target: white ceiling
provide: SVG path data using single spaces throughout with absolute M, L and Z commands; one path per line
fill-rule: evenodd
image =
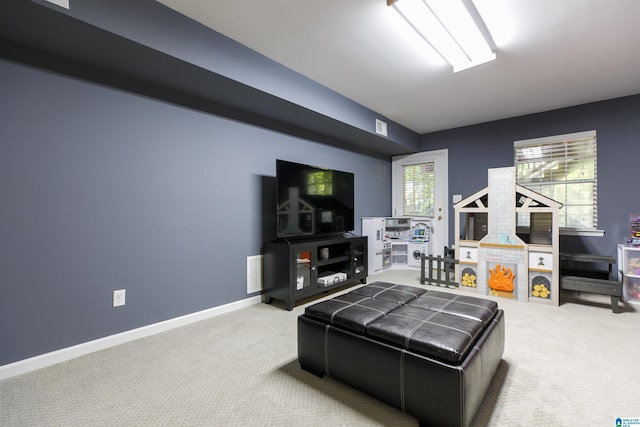
M 473 0 L 486 23 L 497 47 L 497 60 L 454 74 L 451 67 L 435 56 L 424 42 L 417 46 L 411 42 L 413 36 L 399 28 L 397 13 L 385 5 L 387 0 L 157 0 L 162 3 L 198 21 L 301 74 L 421 134 L 440 130 L 640 93 L 640 0 Z

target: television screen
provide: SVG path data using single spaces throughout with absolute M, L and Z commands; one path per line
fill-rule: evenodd
M 354 174 L 346 172 L 291 162 L 277 159 L 276 168 L 277 186 L 276 190 L 277 204 L 277 233 L 278 237 L 308 236 L 330 234 L 337 234 L 354 230 Z

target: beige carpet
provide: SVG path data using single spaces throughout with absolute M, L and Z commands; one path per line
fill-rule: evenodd
M 329 378 L 320 379 L 300 369 L 296 359 L 296 317 L 304 310 L 304 303 L 288 313 L 277 302 L 272 305 L 260 304 L 95 353 L 37 371 L 0 381 L 0 426 L 418 426 L 415 419 Z M 561 307 L 555 307 L 497 299 L 506 316 L 506 350 L 496 376 L 474 422 L 474 426 L 615 426 L 615 417 L 640 417 L 640 306 L 626 306 L 621 314 L 612 314 L 607 297 L 563 294 Z M 369 278 L 369 282 L 381 280 L 420 286 L 418 271 L 392 270 Z

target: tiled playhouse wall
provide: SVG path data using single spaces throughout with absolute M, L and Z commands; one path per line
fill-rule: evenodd
M 487 238 L 491 239 L 489 243 L 508 243 L 500 241 L 499 236 L 513 236 L 515 233 L 515 184 L 513 170 L 512 168 L 489 169 L 488 179 L 489 189 L 488 200 L 489 204 L 488 221 L 489 228 Z
M 514 285 L 514 295 L 518 301 L 528 301 L 528 256 L 527 245 L 515 235 L 516 225 L 515 178 L 514 169 L 510 168 L 504 168 L 490 169 L 488 176 L 488 209 L 488 233 L 480 242 L 478 250 L 478 272 L 477 277 L 478 291 L 483 294 L 489 294 L 488 280 L 490 276 L 489 269 L 494 269 L 497 264 L 511 268 L 515 274 Z M 483 246 L 483 243 L 501 245 L 498 247 L 491 247 Z

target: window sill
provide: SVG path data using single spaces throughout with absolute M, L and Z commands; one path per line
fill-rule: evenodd
M 605 230 L 588 229 L 584 229 L 564 228 L 560 227 L 559 234 L 565 236 L 570 236 L 593 237 L 603 237 L 605 233 Z
M 581 229 L 561 227 L 559 229 L 559 234 L 562 236 L 570 236 L 593 237 L 603 237 L 605 233 L 605 230 L 587 229 Z M 529 226 L 517 226 L 517 234 L 529 234 Z

